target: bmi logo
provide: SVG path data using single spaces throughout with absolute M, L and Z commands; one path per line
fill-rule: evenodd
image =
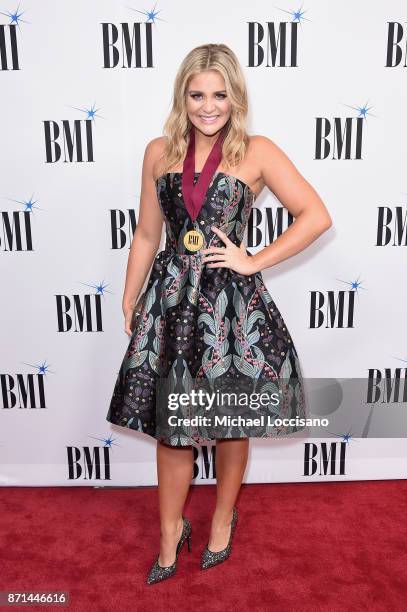
M 67 446 L 67 452 L 68 474 L 68 480 L 111 480 L 110 467 L 110 446 L 85 446 L 81 447 L 75 446 Z
M 31 219 L 31 215 L 34 208 L 41 209 L 36 204 L 38 200 L 34 200 L 34 194 L 27 200 L 19 200 L 7 198 L 10 201 L 18 204 L 24 206 L 24 210 L 1 211 L 2 229 L 2 238 L 0 235 L 0 249 L 6 252 L 11 251 L 19 252 L 20 251 L 34 251 Z
M 304 444 L 304 476 L 311 476 L 316 474 L 326 476 L 345 475 L 345 469 L 346 449 L 347 441 L 331 442 L 333 443 L 322 442 L 318 444 L 308 442 Z
M 34 373 L 24 373 L 20 372 L 16 373 L 1 373 L 0 378 L 1 396 L 2 408 L 8 410 L 17 409 L 21 410 L 30 409 L 43 409 L 47 408 L 46 402 L 45 383 L 45 374 L 49 372 L 49 367 L 44 361 L 41 365 L 36 365 L 24 362 L 24 364 L 34 368 L 38 371 Z
M 216 478 L 216 469 L 215 465 L 216 457 L 216 446 L 211 446 L 202 445 L 198 454 L 198 450 L 193 446 L 193 479 L 207 480 Z
M 56 294 L 57 332 L 67 332 L 71 331 L 78 332 L 82 332 L 103 331 L 102 318 L 102 298 L 106 292 L 112 293 L 106 289 L 107 285 L 102 282 L 97 285 L 87 285 L 96 289 L 96 293 L 78 294 L 69 295 L 65 294 Z
M 388 22 L 387 35 L 386 58 L 385 67 L 397 67 L 406 68 L 406 45 L 407 41 L 406 39 L 405 24 L 397 22 Z
M 142 11 L 135 9 L 130 9 L 136 12 L 143 14 L 146 18 L 145 23 L 137 22 L 128 23 L 124 21 L 118 25 L 106 22 L 101 23 L 102 29 L 102 40 L 103 68 L 109 69 L 116 68 L 148 68 L 153 67 L 152 27 L 158 20 L 163 21 L 158 15 L 161 11 L 159 10 Z
M 292 16 L 292 21 L 276 21 L 268 22 L 264 25 L 258 22 L 248 22 L 248 53 L 249 51 L 248 64 L 249 67 L 258 67 L 262 66 L 271 67 L 298 67 L 298 24 L 310 20 L 304 17 L 305 11 L 298 10 L 292 11 L 280 10 Z
M 6 16 L 10 21 L 6 24 L 0 24 L 0 70 L 4 71 L 11 70 L 11 71 L 20 70 L 18 52 L 17 27 L 19 32 L 21 32 L 20 23 L 30 23 L 21 17 L 25 11 L 20 11 L 19 7 L 13 12 L 8 12 L 0 11 L 0 15 Z
M 111 246 L 112 250 L 123 249 L 126 245 L 130 246 L 137 224 L 136 216 L 134 207 L 125 211 L 118 209 L 110 209 L 110 218 Z
M 376 243 L 375 246 L 407 246 L 407 209 L 406 205 L 401 205 L 397 206 L 378 206 L 377 221 Z
M 110 451 L 113 445 L 117 446 L 110 434 L 107 438 L 91 436 L 103 444 L 102 448 L 100 445 L 86 446 L 67 446 L 68 480 L 111 480 L 111 462 Z
M 248 220 L 247 243 L 248 248 L 252 247 L 267 246 L 275 240 L 293 223 L 294 219 L 293 215 L 284 206 L 270 207 L 262 207 L 262 210 L 253 207 Z
M 93 125 L 99 109 L 95 109 L 95 102 L 91 108 L 82 108 L 72 107 L 84 113 L 85 113 L 85 119 L 44 120 L 45 155 L 46 163 L 55 163 L 61 161 L 65 163 L 80 162 L 94 162 Z
M 316 117 L 315 140 L 315 159 L 320 160 L 330 158 L 336 160 L 362 159 L 363 139 L 363 132 L 367 119 L 368 114 L 373 116 L 366 102 L 363 106 L 355 106 L 345 105 L 359 112 L 356 117 Z
M 356 294 L 359 289 L 366 289 L 361 285 L 361 281 L 359 279 L 352 281 L 341 281 L 351 286 L 348 291 L 342 290 L 310 291 L 310 328 L 318 328 L 322 327 L 329 328 L 353 328 L 355 315 L 355 302 Z

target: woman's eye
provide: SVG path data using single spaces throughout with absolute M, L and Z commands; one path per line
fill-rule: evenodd
M 191 97 L 194 99 L 201 97 L 202 97 L 201 94 L 191 94 Z M 221 99 L 222 99 L 226 98 L 226 94 L 216 94 L 217 97 Z

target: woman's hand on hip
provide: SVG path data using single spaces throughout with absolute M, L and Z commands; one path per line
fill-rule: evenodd
M 255 264 L 252 256 L 247 255 L 245 246 L 243 242 L 238 246 L 232 242 L 224 232 L 215 226 L 210 227 L 221 239 L 225 245 L 218 247 L 214 246 L 199 250 L 203 254 L 202 261 L 210 268 L 228 267 L 238 273 L 246 275 L 250 275 L 256 273 Z

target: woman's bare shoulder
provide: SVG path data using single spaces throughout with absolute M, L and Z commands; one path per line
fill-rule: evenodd
M 277 143 L 267 136 L 261 135 L 255 135 L 249 136 L 249 143 L 248 152 L 250 152 L 250 157 L 253 162 L 261 166 L 264 165 L 266 159 L 269 167 L 278 164 L 286 163 L 289 161 L 288 156 L 286 153 Z
M 144 154 L 144 159 L 147 166 L 149 170 L 149 174 L 151 174 L 154 179 L 161 175 L 161 170 L 164 166 L 164 156 L 166 141 L 166 136 L 157 136 L 157 138 L 154 138 L 147 143 Z
M 166 140 L 167 140 L 165 136 L 161 136 L 154 138 L 147 143 L 146 148 L 146 152 L 153 156 L 162 154 L 164 150 L 166 144 Z
M 257 134 L 255 135 L 249 135 L 249 149 L 251 149 L 254 154 L 263 154 L 265 150 L 269 150 L 274 147 L 278 148 L 276 143 L 270 138 L 263 135 Z
M 164 153 L 167 139 L 165 136 L 160 136 L 155 138 L 154 138 L 147 143 L 145 151 L 145 158 L 147 161 L 149 167 L 154 178 L 160 175 L 163 164 Z

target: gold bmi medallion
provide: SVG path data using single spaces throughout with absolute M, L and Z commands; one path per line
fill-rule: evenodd
M 190 251 L 195 252 L 199 250 L 203 247 L 204 243 L 204 237 L 203 233 L 199 230 L 193 229 L 195 230 L 190 230 L 185 233 L 183 240 L 184 246 Z

